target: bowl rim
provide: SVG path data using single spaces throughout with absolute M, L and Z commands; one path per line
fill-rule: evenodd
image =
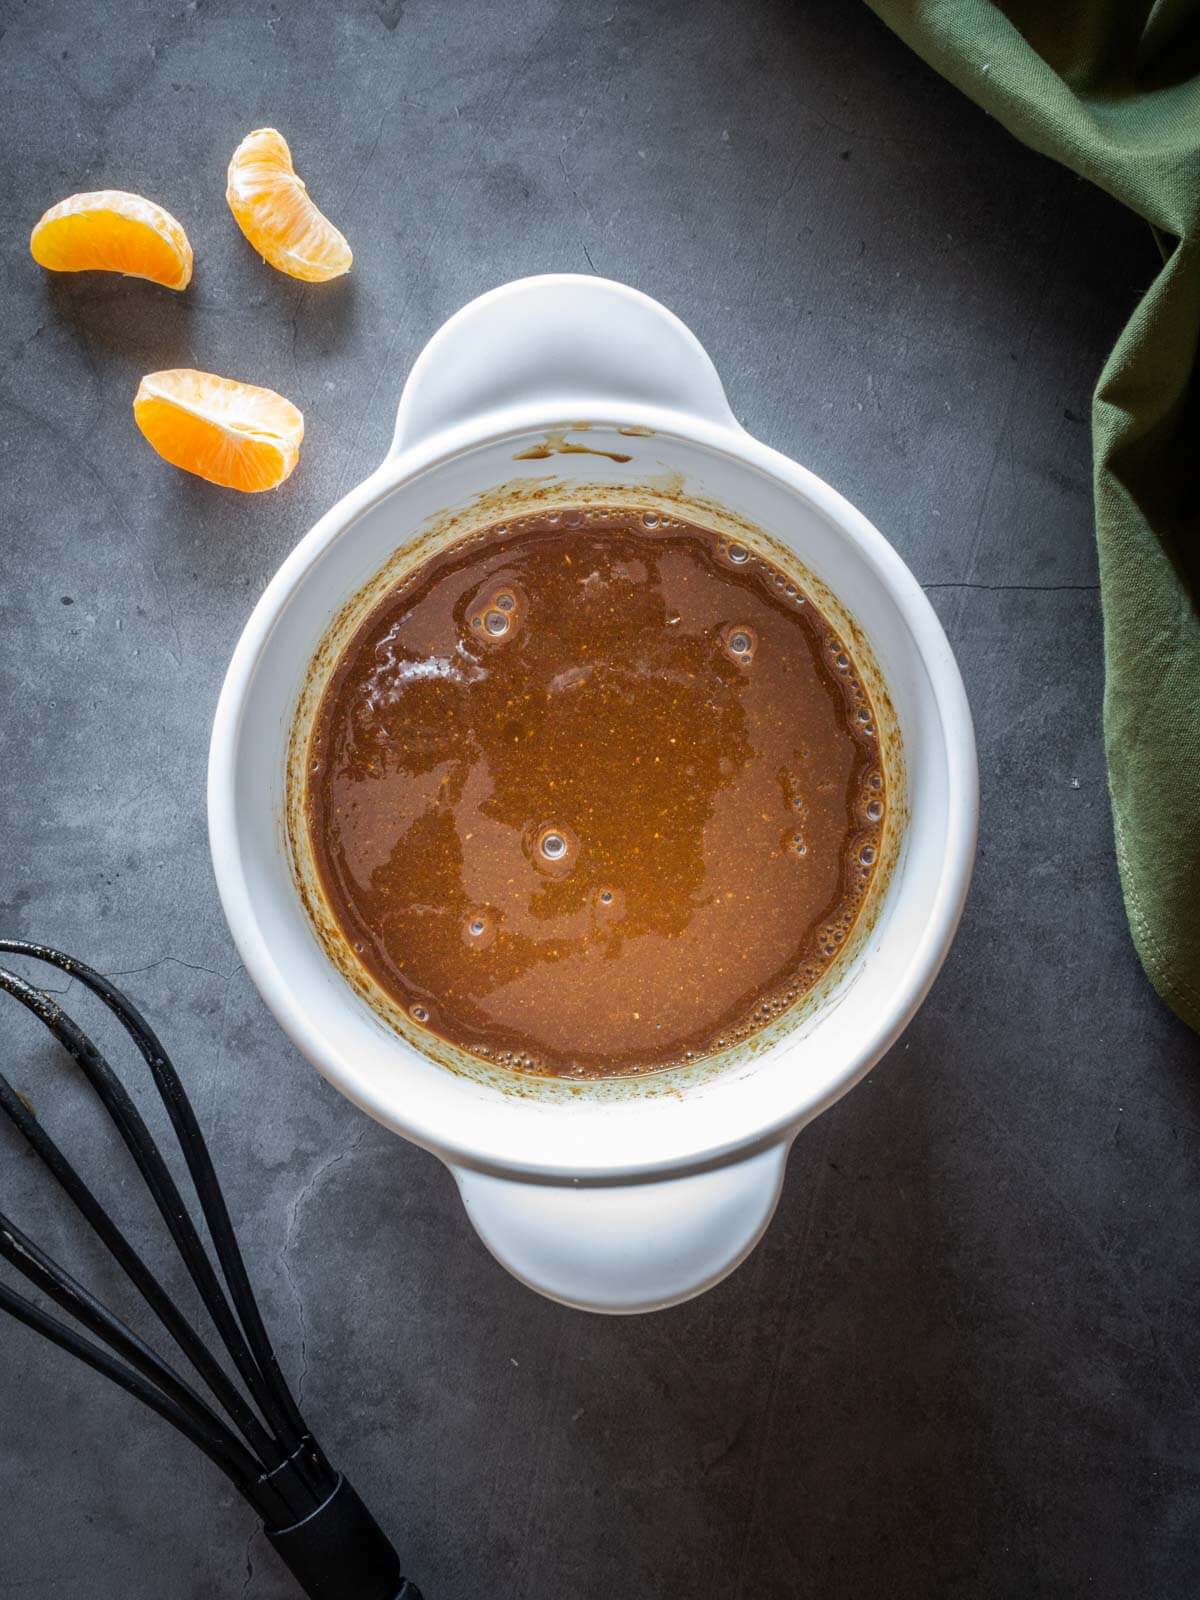
M 610 1183 L 671 1177 L 711 1169 L 790 1138 L 862 1079 L 898 1038 L 926 996 L 949 950 L 969 889 L 978 831 L 978 770 L 972 718 L 959 668 L 939 619 L 915 576 L 878 528 L 818 475 L 742 430 L 678 411 L 644 405 L 562 407 L 525 403 L 477 416 L 387 456 L 382 464 L 326 511 L 286 556 L 257 602 L 238 640 L 220 691 L 210 740 L 207 792 L 210 850 L 222 908 L 245 969 L 289 1039 L 332 1085 L 376 1119 L 455 1166 L 534 1181 Z M 410 482 L 474 451 L 579 424 L 583 416 L 592 429 L 633 427 L 682 442 L 763 474 L 802 499 L 849 538 L 887 590 L 916 646 L 937 708 L 946 767 L 946 833 L 939 876 L 922 932 L 886 1003 L 837 1073 L 823 1075 L 813 1093 L 797 1093 L 794 1103 L 749 1134 L 713 1138 L 701 1147 L 657 1160 L 573 1162 L 512 1159 L 462 1136 L 462 1123 L 452 1132 L 387 1100 L 332 1047 L 275 959 L 257 918 L 244 866 L 236 797 L 237 753 L 243 733 L 248 693 L 280 617 L 320 556 L 366 514 Z

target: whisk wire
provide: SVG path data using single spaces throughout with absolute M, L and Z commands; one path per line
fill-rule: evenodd
M 272 1458 L 278 1446 L 225 1372 L 170 1298 L 166 1291 L 102 1206 L 34 1114 L 24 1104 L 4 1075 L 0 1072 L 0 1107 L 40 1159 L 145 1300 L 159 1321 L 262 1461 Z
M 257 1464 L 247 1449 L 222 1425 L 197 1394 L 129 1328 L 17 1227 L 4 1213 L 0 1211 L 0 1255 L 16 1268 L 23 1276 L 125 1360 L 129 1366 L 158 1388 L 191 1422 L 197 1433 L 209 1439 L 216 1451 L 235 1465 L 244 1478 L 253 1480 Z
M 78 979 L 107 1005 L 123 1024 L 148 1065 L 176 1135 L 202 1208 L 224 1278 L 233 1298 L 254 1357 L 297 1441 L 307 1435 L 307 1427 L 284 1377 L 252 1291 L 238 1242 L 204 1137 L 174 1066 L 147 1020 L 104 975 L 70 957 L 44 946 L 35 946 L 40 956 Z
M 147 1064 L 183 1154 L 221 1273 L 219 1279 L 181 1194 L 133 1101 L 97 1046 L 49 994 L 0 967 L 0 987 L 38 1017 L 78 1065 L 114 1123 L 160 1213 L 255 1409 L 246 1399 L 21 1096 L 0 1073 L 0 1107 L 100 1239 L 229 1418 L 232 1429 L 174 1368 L 0 1212 L 0 1256 L 93 1335 L 91 1340 L 1 1282 L 0 1307 L 119 1386 L 168 1421 L 211 1458 L 263 1518 L 269 1539 L 313 1600 L 421 1600 L 417 1589 L 401 1577 L 395 1551 L 347 1480 L 333 1469 L 305 1423 L 279 1365 L 255 1299 L 206 1143 L 177 1073 L 156 1035 L 132 1003 L 104 975 L 49 946 L 0 938 L 0 949 L 54 965 L 94 992 L 117 1017 Z
M 0 986 L 35 1014 L 76 1061 L 101 1100 L 135 1162 L 233 1362 L 278 1441 L 263 1435 L 269 1469 L 291 1457 L 304 1436 L 304 1426 L 271 1351 L 268 1373 L 260 1368 L 211 1264 L 178 1189 L 133 1102 L 99 1050 L 53 998 L 8 971 L 0 970 Z M 136 1024 L 135 1041 L 151 1069 L 169 1116 L 189 1103 L 163 1049 L 133 1007 L 102 976 L 68 958 L 53 961 L 105 998 L 121 1019 Z M 315 1489 L 328 1488 L 333 1474 L 300 1454 L 295 1469 Z M 200 1170 L 208 1192 L 198 1187 L 198 1197 L 207 1219 L 213 1193 L 220 1194 L 209 1159 Z M 19 941 L 0 941 L 0 947 L 42 959 L 58 957 L 60 953 L 41 946 L 22 946 Z M 208 1153 L 193 1115 L 186 1119 L 188 1139 Z M 258 1312 L 242 1266 L 243 1300 Z M 220 1206 L 227 1230 L 232 1233 L 222 1196 Z
M 279 1498 L 269 1507 L 260 1506 L 256 1481 L 246 1477 L 206 1430 L 197 1429 L 191 1417 L 154 1385 L 103 1349 L 0 1281 L 0 1308 L 104 1376 L 169 1422 L 217 1465 L 264 1518 L 286 1513 L 286 1504 Z

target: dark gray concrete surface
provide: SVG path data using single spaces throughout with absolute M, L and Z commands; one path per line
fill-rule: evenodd
M 621 0 L 352 3 L 4 3 L 0 8 L 2 195 L 0 923 L 119 972 L 174 1048 L 213 1143 L 267 1314 L 314 1425 L 395 1536 L 429 1600 L 636 1600 L 1192 1596 L 1200 1583 L 1197 1044 L 1148 990 L 1127 937 L 1115 871 L 1100 738 L 1101 630 L 1090 507 L 1089 392 L 1103 356 L 1155 264 L 1150 239 L 1108 200 L 1018 145 L 918 62 L 858 4 Z M 474 1238 L 443 1168 L 362 1118 L 290 1049 L 238 966 L 215 895 L 204 830 L 208 727 L 226 661 L 255 598 L 295 540 L 384 453 L 402 380 L 427 336 L 465 300 L 500 281 L 542 269 L 597 270 L 658 295 L 696 329 L 749 429 L 832 480 L 877 521 L 929 588 L 961 659 L 979 728 L 983 844 L 963 930 L 931 998 L 889 1060 L 797 1142 L 776 1223 L 746 1267 L 693 1305 L 638 1320 L 598 1320 L 544 1303 L 504 1275 Z M 240 1501 L 172 1431 L 23 1330 L 0 1328 L 0 1594 L 5 1600 L 266 1599 L 294 1592 Z M 278 495 L 241 499 L 171 471 L 135 434 L 129 402 L 145 370 L 191 364 L 275 386 L 303 406 L 308 426 L 301 467 Z M 29 225 L 61 195 L 104 185 L 147 192 L 186 221 L 198 258 L 187 296 L 112 278 L 50 279 L 27 256 Z M 226 214 L 223 169 L 238 138 L 266 121 L 285 129 L 312 190 L 352 239 L 356 268 L 343 284 L 308 289 L 263 267 Z M 55 1053 L 8 1007 L 4 1064 L 150 1239 L 136 1184 Z M 7 1131 L 0 1133 L 0 1204 L 128 1304 Z

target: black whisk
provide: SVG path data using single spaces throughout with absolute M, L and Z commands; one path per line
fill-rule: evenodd
M 0 1255 L 94 1337 L 89 1338 L 0 1282 L 0 1307 L 140 1400 L 179 1430 L 216 1464 L 261 1517 L 269 1540 L 311 1600 L 421 1600 L 418 1589 L 402 1577 L 397 1553 L 347 1479 L 331 1466 L 301 1415 L 281 1372 L 257 1305 L 209 1153 L 181 1081 L 157 1037 L 131 1002 L 101 974 L 58 950 L 22 941 L 0 939 L 0 950 L 55 965 L 97 995 L 116 1016 L 147 1063 L 183 1154 L 216 1256 L 219 1276 L 146 1124 L 101 1052 L 50 995 L 0 967 L 0 987 L 37 1016 L 76 1062 L 112 1119 L 151 1193 L 246 1392 L 234 1382 L 24 1101 L 0 1072 L 0 1106 L 125 1273 L 228 1418 L 228 1422 L 173 1368 L 0 1212 Z

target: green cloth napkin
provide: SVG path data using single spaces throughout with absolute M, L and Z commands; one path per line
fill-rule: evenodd
M 1200 0 L 1026 0 L 1000 5 L 987 0 L 867 0 L 874 11 L 924 59 L 1029 145 L 1089 179 L 1147 220 L 1155 234 L 1164 261 L 1101 371 L 1092 408 L 1095 504 L 1105 643 L 1104 729 L 1118 864 L 1132 935 L 1144 968 L 1161 997 L 1193 1028 L 1200 1030 L 1200 493 L 1200 383 L 1196 371 L 1200 330 Z

